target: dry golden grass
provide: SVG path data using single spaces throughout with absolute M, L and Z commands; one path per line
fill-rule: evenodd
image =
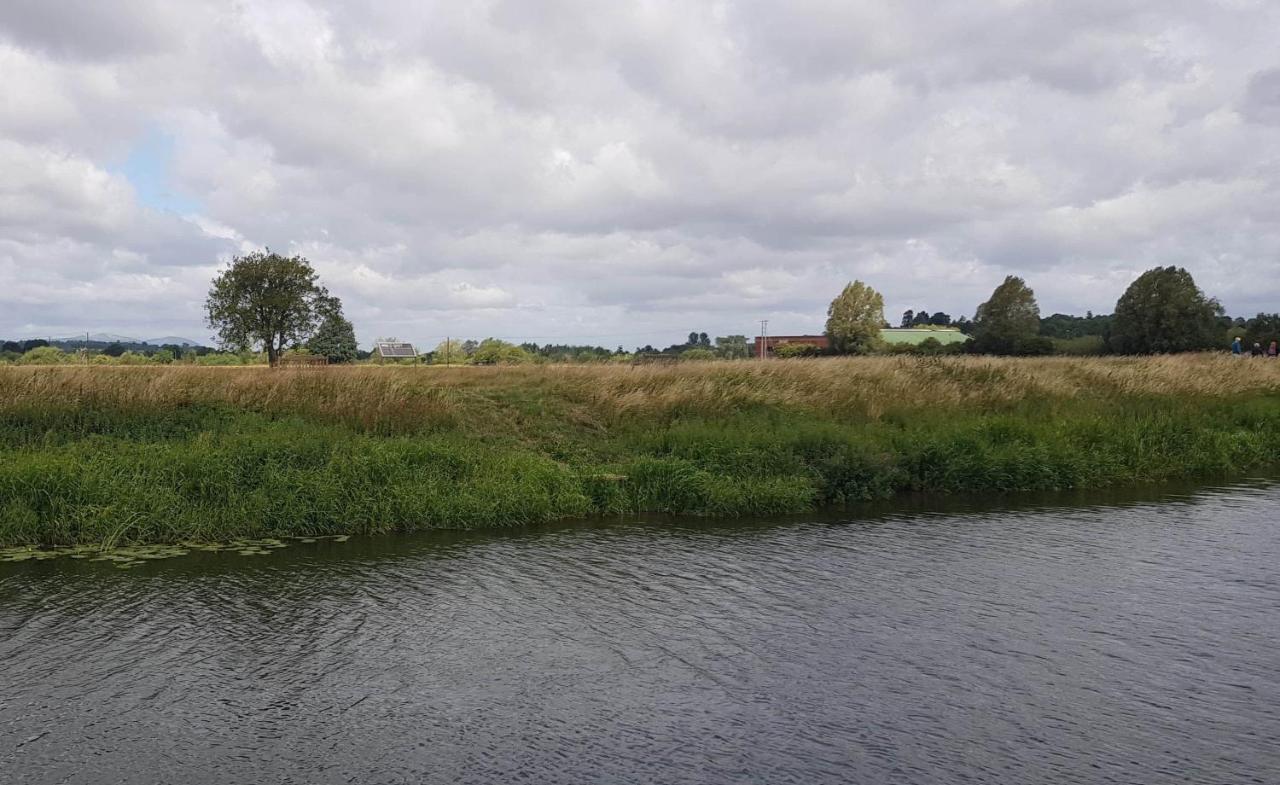
M 968 409 L 994 407 L 1029 400 L 1158 396 L 1217 398 L 1280 391 L 1280 362 L 1199 354 L 1142 358 L 1097 358 L 881 357 L 815 360 L 715 362 L 640 366 L 385 367 L 363 366 L 302 370 L 274 370 L 266 368 L 17 366 L 0 368 L 0 409 L 78 405 L 160 410 L 187 405 L 223 405 L 247 410 L 294 413 L 373 428 L 438 426 L 487 417 L 517 407 L 533 415 L 546 406 L 585 422 L 606 422 L 621 417 L 665 417 L 677 412 L 713 414 L 762 407 L 811 409 L 849 416 L 876 418 L 889 412 L 922 407 Z

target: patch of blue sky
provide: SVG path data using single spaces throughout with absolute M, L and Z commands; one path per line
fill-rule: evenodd
M 157 128 L 152 128 L 136 142 L 123 162 L 114 169 L 129 180 L 142 204 L 152 209 L 183 215 L 201 212 L 202 206 L 198 200 L 182 192 L 175 187 L 172 175 L 172 164 L 174 149 L 174 137 Z

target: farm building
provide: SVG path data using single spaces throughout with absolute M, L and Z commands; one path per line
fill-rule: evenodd
M 824 335 L 794 335 L 790 336 L 781 335 L 777 336 L 768 336 L 763 339 L 766 356 L 772 356 L 777 348 L 784 345 L 796 345 L 813 346 L 820 351 L 826 351 L 829 347 L 829 339 Z M 752 353 L 752 357 L 758 358 L 762 356 L 762 339 L 756 336 Z

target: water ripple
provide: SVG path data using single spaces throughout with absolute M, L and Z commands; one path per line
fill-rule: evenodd
M 253 561 L 211 552 L 121 571 L 100 564 L 59 560 L 0 565 L 0 769 L 5 783 L 345 783 L 349 782 L 872 783 L 1235 783 L 1280 781 L 1280 533 L 1280 487 L 1259 483 L 1106 505 L 1082 500 L 1029 507 L 892 510 L 861 519 L 714 524 L 662 521 L 499 533 L 370 539 L 290 548 Z

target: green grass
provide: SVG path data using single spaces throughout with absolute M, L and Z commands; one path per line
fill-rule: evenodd
M 1200 364 L 1135 366 L 1139 361 L 1068 360 L 984 361 L 958 358 L 928 361 L 888 360 L 710 365 L 663 369 L 432 371 L 425 369 L 371 369 L 314 375 L 214 369 L 121 371 L 44 369 L 0 372 L 0 546 L 164 543 L 518 525 L 585 516 L 648 512 L 725 516 L 778 514 L 841 506 L 911 491 L 961 493 L 1098 487 L 1219 474 L 1280 461 L 1280 367 L 1205 359 Z M 915 401 L 900 391 L 926 389 Z

